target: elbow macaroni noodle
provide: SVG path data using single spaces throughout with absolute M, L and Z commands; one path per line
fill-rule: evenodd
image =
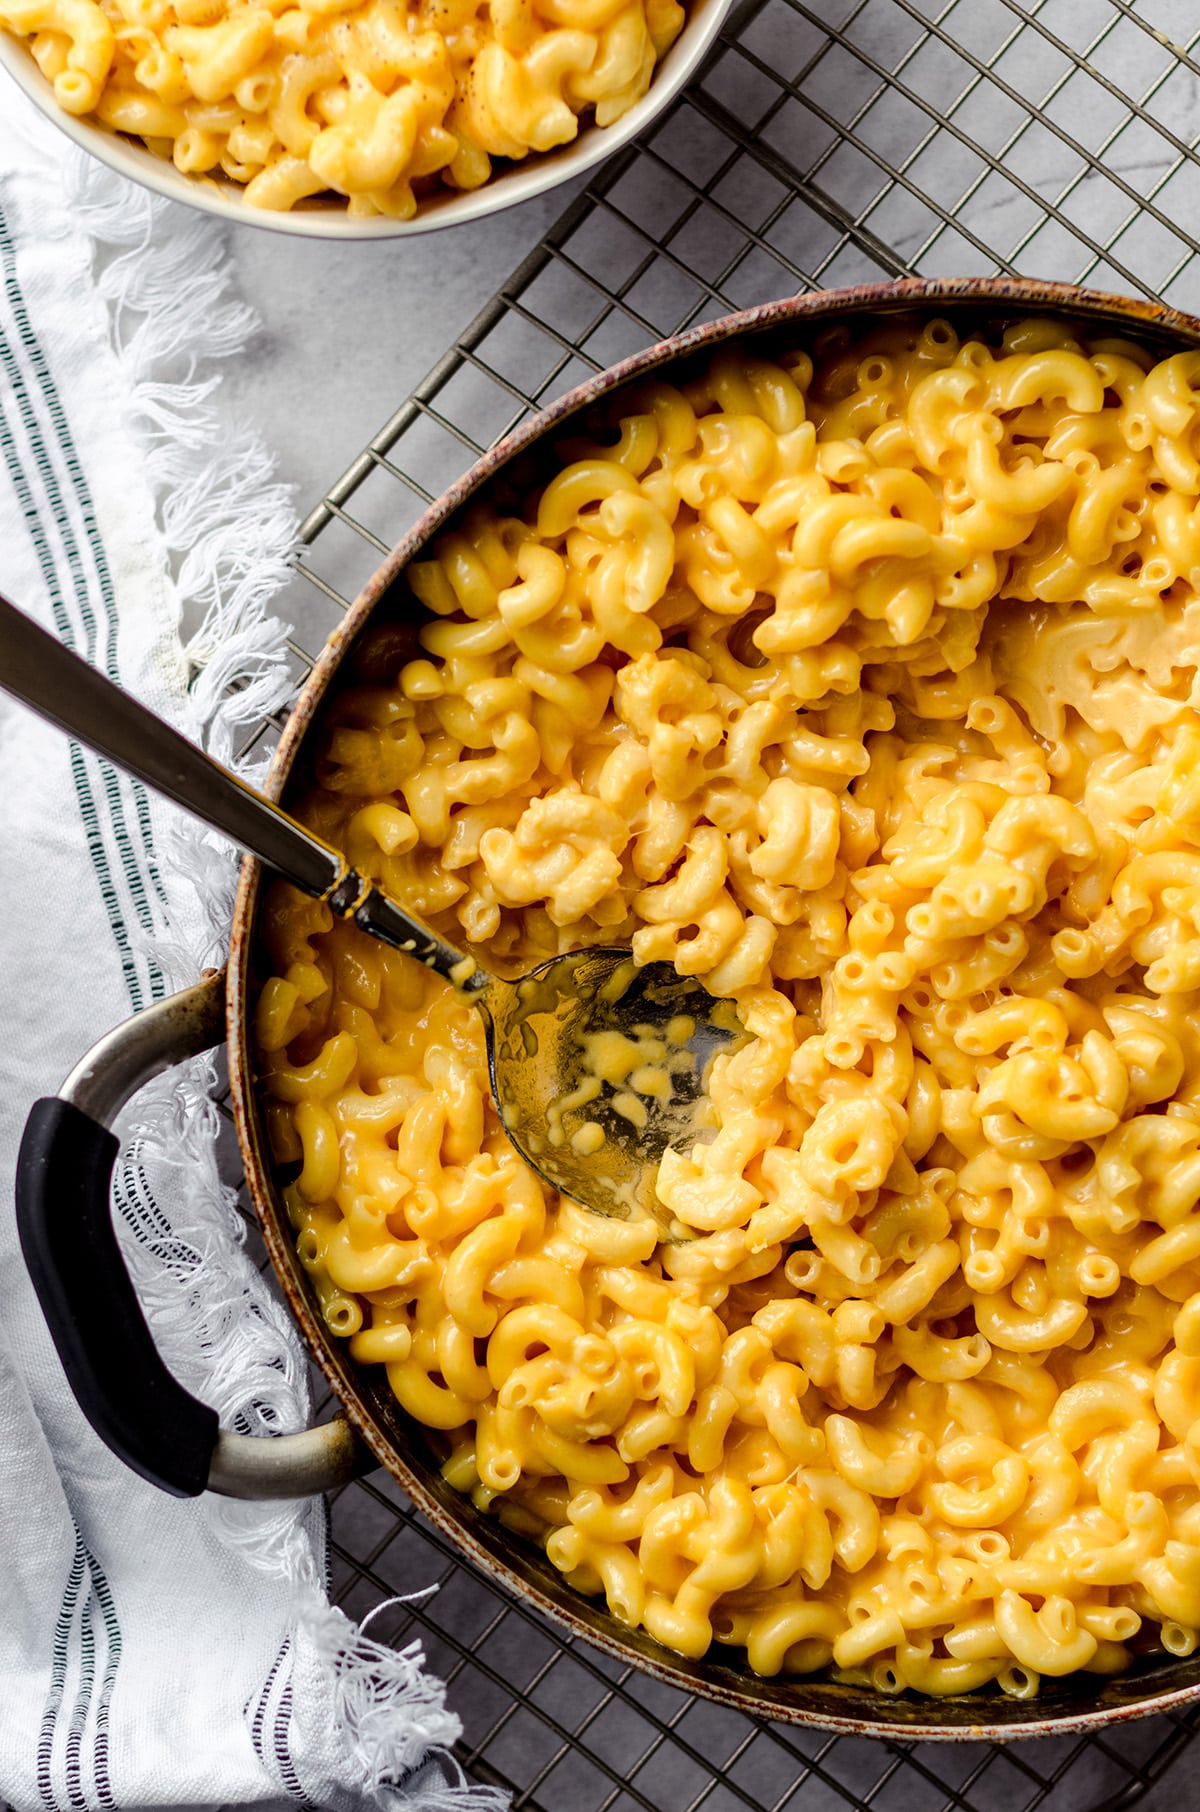
M 1153 361 L 1135 345 L 1038 318 L 961 343 L 947 321 L 899 322 L 859 342 L 834 329 L 809 354 L 728 347 L 681 387 L 645 382 L 611 433 L 560 447 L 563 462 L 519 519 L 480 502 L 406 573 L 424 622 L 378 629 L 328 726 L 308 821 L 445 931 L 515 974 L 572 946 L 629 941 L 637 961 L 665 960 L 735 1002 L 750 1039 L 713 1066 L 714 1136 L 662 1160 L 657 1190 L 688 1236 L 659 1246 L 650 1223 L 603 1219 L 551 1194 L 508 1146 L 487 1095 L 482 1036 L 472 1009 L 434 976 L 281 887 L 268 898 L 257 1036 L 268 1122 L 301 1252 L 329 1324 L 440 1440 L 448 1479 L 544 1549 L 571 1583 L 685 1656 L 732 1644 L 762 1676 L 832 1667 L 880 1691 L 1036 1693 L 1041 1676 L 1118 1673 L 1149 1647 L 1190 1654 L 1200 1626 L 1200 352 Z
M 61 108 L 138 138 L 186 174 L 214 174 L 244 185 L 248 204 L 277 211 L 327 191 L 347 198 L 351 216 L 409 219 L 421 195 L 440 184 L 471 190 L 487 182 L 493 158 L 519 159 L 572 141 L 586 111 L 603 127 L 617 121 L 646 91 L 657 63 L 679 34 L 686 15 L 677 0 L 492 0 L 414 0 L 83 0 L 0 0 L 0 27 L 26 39 Z

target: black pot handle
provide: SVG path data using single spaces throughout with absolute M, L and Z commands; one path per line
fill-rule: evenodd
M 59 1096 L 36 1101 L 28 1117 L 18 1159 L 16 1197 L 18 1229 L 24 1258 L 71 1389 L 96 1434 L 135 1472 L 174 1496 L 193 1497 L 207 1489 L 242 1498 L 295 1498 L 334 1488 L 374 1464 L 343 1420 L 275 1438 L 246 1436 L 220 1429 L 216 1412 L 190 1395 L 168 1370 L 158 1352 L 121 1255 L 111 1215 L 110 1189 L 119 1144 L 110 1127 L 125 1102 L 150 1079 L 175 1063 L 220 1043 L 224 1027 L 224 974 L 220 973 L 134 1017 L 101 1040 L 68 1077 Z

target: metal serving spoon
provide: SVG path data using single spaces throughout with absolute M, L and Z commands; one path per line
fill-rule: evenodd
M 710 1060 L 745 1037 L 730 1003 L 714 1000 L 697 981 L 660 962 L 637 970 L 627 948 L 594 948 L 551 959 L 514 983 L 492 975 L 440 937 L 348 864 L 344 856 L 224 768 L 51 636 L 0 594 L 0 688 L 260 859 L 269 869 L 383 942 L 405 952 L 446 978 L 478 1009 L 484 1022 L 492 1093 L 508 1136 L 521 1155 L 556 1189 L 598 1213 L 625 1218 L 637 1211 L 652 1213 L 668 1237 L 678 1233 L 653 1189 L 658 1163 L 667 1147 L 682 1148 L 704 1134 L 709 1116 L 705 1085 Z

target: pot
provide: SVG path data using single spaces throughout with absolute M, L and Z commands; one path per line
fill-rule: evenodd
M 242 1497 L 294 1497 L 337 1487 L 375 1464 L 384 1467 L 451 1542 L 477 1565 L 571 1632 L 672 1686 L 760 1717 L 882 1738 L 991 1740 L 1071 1733 L 1142 1715 L 1175 1710 L 1200 1697 L 1200 1658 L 1149 1657 L 1120 1678 L 1047 1680 L 1035 1702 L 978 1693 L 938 1700 L 886 1696 L 818 1677 L 761 1679 L 720 1646 L 698 1661 L 683 1659 L 571 1589 L 540 1551 L 480 1512 L 444 1481 L 426 1431 L 400 1410 L 380 1368 L 359 1367 L 325 1326 L 294 1243 L 265 1142 L 249 1036 L 262 876 L 258 863 L 247 858 L 240 876 L 228 969 L 121 1026 L 82 1060 L 56 1098 L 36 1104 L 26 1130 L 18 1174 L 18 1218 L 27 1262 L 72 1389 L 99 1435 L 133 1468 L 165 1490 L 188 1496 L 207 1489 Z M 221 1040 L 227 1039 L 233 1104 L 250 1191 L 279 1284 L 343 1412 L 332 1424 L 271 1440 L 218 1430 L 216 1416 L 175 1383 L 158 1356 L 120 1258 L 107 1196 L 118 1143 L 109 1129 L 124 1101 L 155 1073 Z M 566 421 L 649 373 L 679 368 L 733 337 L 769 344 L 843 322 L 863 326 L 906 310 L 943 314 L 970 327 L 1044 311 L 1108 329 L 1164 352 L 1200 346 L 1200 320 L 1160 305 L 1033 281 L 972 279 L 891 284 L 805 295 L 696 327 L 588 381 L 510 435 L 436 502 L 383 563 L 330 639 L 299 696 L 272 764 L 266 790 L 281 798 L 310 745 L 314 721 L 363 631 L 414 556 L 484 487 Z

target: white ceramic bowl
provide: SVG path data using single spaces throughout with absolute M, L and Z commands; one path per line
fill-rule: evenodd
M 496 174 L 480 189 L 462 193 L 447 188 L 424 199 L 411 220 L 349 218 L 341 202 L 322 197 L 306 200 L 290 212 L 278 213 L 246 206 L 241 186 L 222 178 L 185 175 L 141 145 L 94 122 L 63 113 L 50 87 L 23 42 L 0 29 L 0 64 L 36 106 L 77 144 L 123 175 L 161 195 L 223 218 L 278 232 L 319 239 L 391 239 L 460 224 L 501 211 L 590 170 L 628 142 L 665 109 L 695 71 L 712 44 L 735 0 L 687 0 L 688 16 L 678 39 L 657 67 L 647 94 L 620 120 L 606 128 L 585 124 L 574 142 L 547 153 L 530 155 L 519 163 L 498 162 Z

